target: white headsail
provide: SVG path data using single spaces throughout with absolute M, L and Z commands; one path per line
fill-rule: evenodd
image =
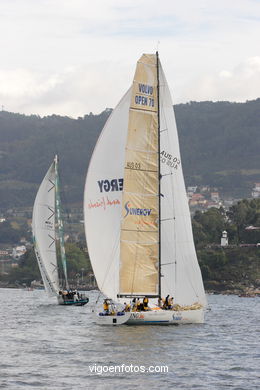
M 109 118 L 98 140 L 90 162 L 85 186 L 84 201 L 85 230 L 92 267 L 100 290 L 107 296 L 116 300 L 119 286 L 119 258 L 120 228 L 122 208 L 122 196 L 124 169 L 125 151 L 128 123 L 128 117 L 131 95 L 131 90 L 129 90 L 122 99 Z
M 59 292 L 59 283 L 56 253 L 55 217 L 55 162 L 53 162 L 49 169 L 40 186 L 35 200 L 33 210 L 32 225 L 34 245 L 37 259 L 43 282 L 46 290 L 50 296 L 57 296 Z

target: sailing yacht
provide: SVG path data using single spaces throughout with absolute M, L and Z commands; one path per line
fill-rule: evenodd
M 178 137 L 170 91 L 157 53 L 142 55 L 137 64 L 133 83 L 110 116 L 98 140 L 89 165 L 85 186 L 84 202 L 85 230 L 88 248 L 92 265 L 99 288 L 103 295 L 119 306 L 118 312 L 113 311 L 107 315 L 97 312 L 97 322 L 103 324 L 172 324 L 203 323 L 206 300 L 202 279 L 194 245 L 190 215 L 183 176 Z M 148 308 L 138 311 L 132 301 L 139 298 L 149 300 Z M 171 307 L 158 303 L 168 297 L 173 297 L 173 303 Z M 130 304 L 130 312 L 120 310 L 120 304 Z
M 45 289 L 49 296 L 56 296 L 60 305 L 75 305 L 80 306 L 84 305 L 88 302 L 88 298 L 84 295 L 80 294 L 76 291 L 70 290 L 67 274 L 67 265 L 64 240 L 63 224 L 61 216 L 61 207 L 59 186 L 58 159 L 56 155 L 40 186 L 34 203 L 32 221 L 32 225 L 34 248 L 38 264 Z M 56 238 L 60 239 L 59 240 L 62 268 L 65 282 L 65 286 L 60 286 L 58 268 L 57 255 Z

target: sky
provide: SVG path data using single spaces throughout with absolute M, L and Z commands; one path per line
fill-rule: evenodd
M 0 0 L 0 109 L 12 112 L 44 116 L 53 114 L 69 116 L 75 118 L 91 113 L 98 114 L 107 108 L 114 108 L 131 84 L 137 61 L 143 53 L 153 53 L 158 49 L 161 61 L 172 95 L 174 104 L 205 100 L 218 101 L 223 100 L 242 102 L 260 97 L 260 0 L 81 0 Z

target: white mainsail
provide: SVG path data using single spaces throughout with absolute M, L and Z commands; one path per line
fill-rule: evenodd
M 59 292 L 59 283 L 57 263 L 56 252 L 55 218 L 55 162 L 53 162 L 50 167 L 40 186 L 35 199 L 33 210 L 32 224 L 34 247 L 40 271 L 45 288 L 49 296 L 57 296 Z
M 107 296 L 116 300 L 118 296 L 135 295 L 174 296 L 176 302 L 182 305 L 191 305 L 195 302 L 206 304 L 204 288 L 194 246 L 191 223 L 182 170 L 177 131 L 171 97 L 160 62 L 156 55 L 143 55 L 138 63 L 133 85 L 113 112 L 104 128 L 95 148 L 89 167 L 86 181 L 84 200 L 85 230 L 90 257 L 99 288 Z M 157 85 L 159 85 L 159 114 L 157 102 Z

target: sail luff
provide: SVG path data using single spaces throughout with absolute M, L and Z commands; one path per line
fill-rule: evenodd
M 60 247 L 61 259 L 63 270 L 65 281 L 65 286 L 68 291 L 69 288 L 67 273 L 67 264 L 65 248 L 64 235 L 64 230 L 63 223 L 61 215 L 61 209 L 60 188 L 59 180 L 58 161 L 58 156 L 56 155 L 54 160 L 55 168 L 55 196 L 56 216 L 57 220 L 58 232 Z

